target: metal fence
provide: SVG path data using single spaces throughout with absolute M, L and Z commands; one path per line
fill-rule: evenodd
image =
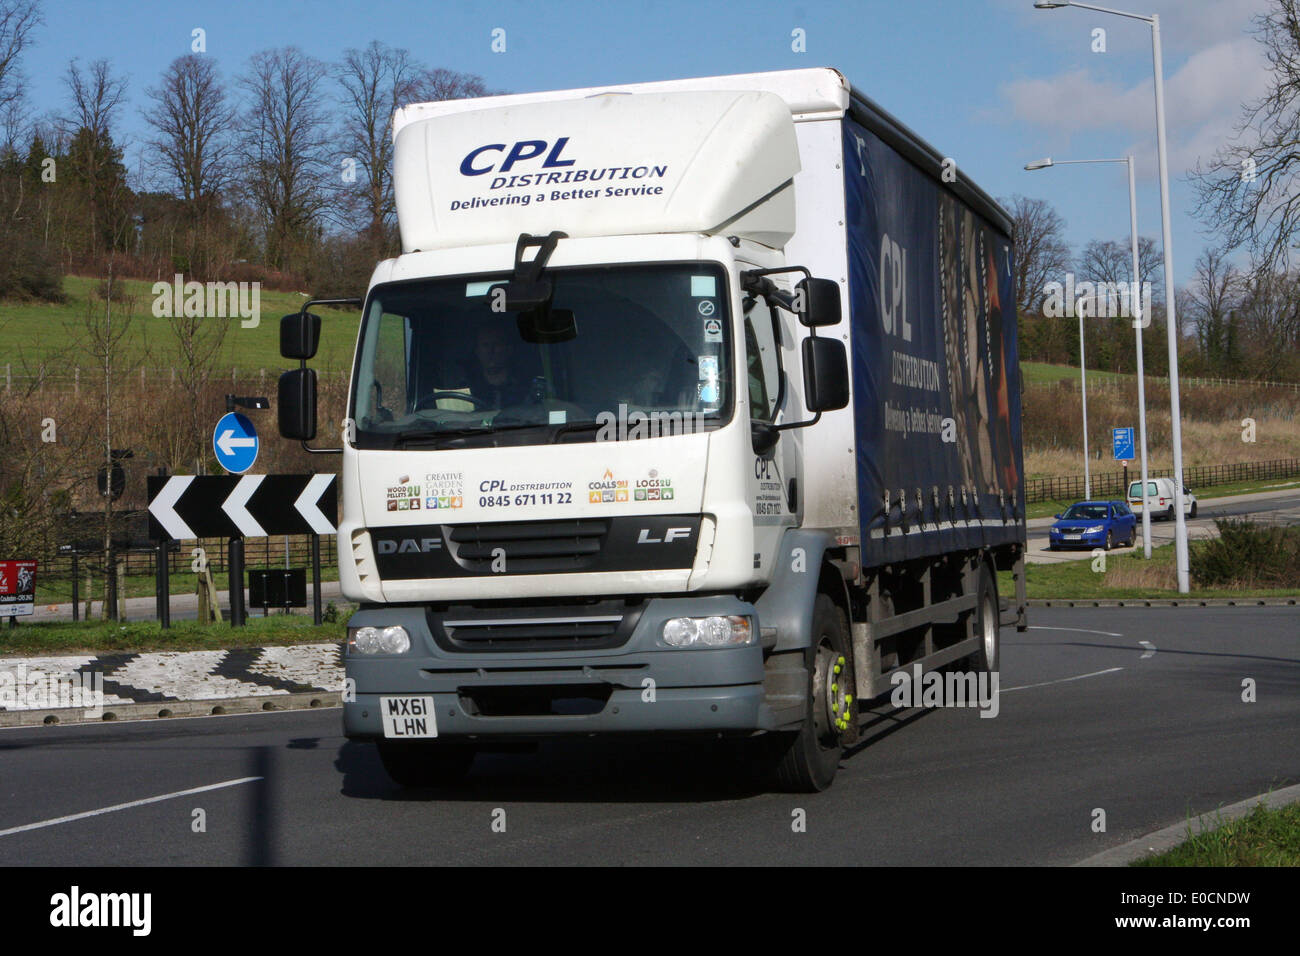
M 1237 387 L 1282 389 L 1300 393 L 1300 382 L 1286 382 L 1209 377 L 1180 377 L 1180 388 Z M 1109 389 L 1135 387 L 1135 375 L 1118 376 L 1113 373 L 1099 372 L 1088 372 L 1088 389 Z M 1078 376 L 1064 375 L 1059 380 L 1043 381 L 1028 381 L 1024 383 L 1026 388 L 1059 388 L 1062 382 L 1076 390 L 1080 389 L 1080 380 Z M 1168 378 L 1147 375 L 1146 382 L 1158 385 L 1168 385 Z
M 286 553 L 290 567 L 311 567 L 311 535 L 290 535 L 278 536 L 244 540 L 244 561 L 246 570 L 259 567 L 278 568 L 286 566 Z M 82 585 L 87 573 L 101 582 L 104 572 L 104 556 L 102 551 L 83 552 L 74 557 L 66 552 L 40 559 L 37 577 L 38 601 L 44 588 L 57 581 L 60 592 L 69 590 L 75 566 Z M 193 574 L 194 550 L 202 546 L 207 563 L 214 575 L 224 574 L 228 569 L 229 540 L 224 538 L 180 541 L 179 547 L 168 553 L 168 569 L 170 574 Z M 125 565 L 126 576 L 156 575 L 157 549 L 130 548 L 118 551 L 119 561 Z M 321 535 L 321 566 L 330 566 L 338 561 L 335 535 Z
M 80 387 L 97 388 L 103 374 L 96 369 L 73 366 L 41 366 L 31 369 L 8 363 L 0 367 L 0 392 L 7 394 L 17 391 L 53 392 L 79 394 Z M 209 381 L 214 384 L 229 380 L 233 385 L 257 381 L 264 389 L 269 380 L 273 386 L 283 369 L 245 368 L 232 367 L 212 374 Z M 177 369 L 173 367 L 143 367 L 119 377 L 119 381 L 124 385 L 127 378 L 138 379 L 141 389 L 160 382 L 175 388 L 178 381 Z M 325 375 L 340 373 L 341 369 L 317 365 L 318 374 Z
M 1300 458 L 1188 467 L 1183 468 L 1184 485 L 1193 492 L 1198 488 L 1252 480 L 1290 478 L 1300 476 Z M 1025 494 L 1027 503 L 1050 501 L 1073 501 L 1085 498 L 1086 492 L 1084 476 L 1076 475 L 1025 480 Z M 1123 470 L 1110 472 L 1094 472 L 1091 476 L 1091 494 L 1093 498 L 1110 498 L 1125 497 L 1126 490 Z M 1173 476 L 1172 469 L 1148 469 L 1149 478 Z M 1140 471 L 1136 468 L 1129 468 L 1128 482 L 1140 480 Z

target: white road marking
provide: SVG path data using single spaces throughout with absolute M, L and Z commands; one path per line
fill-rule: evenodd
M 0 837 L 56 825 L 185 796 L 229 787 L 265 779 L 259 776 L 234 779 L 223 782 L 147 798 L 98 809 L 6 829 L 0 831 Z
M 1114 667 L 1108 669 L 1081 675 L 1033 684 L 1000 689 L 1000 693 L 1005 693 L 1018 690 L 1027 689 L 1080 680 L 1123 670 L 1123 667 Z
M 1031 626 L 1027 629 L 1034 630 L 1046 630 L 1067 631 L 1097 634 L 1105 636 L 1118 637 L 1123 637 L 1124 635 L 1120 633 L 1108 632 L 1097 630 L 1062 627 L 1036 626 Z
M 1138 643 L 1146 649 L 1139 659 L 1145 660 L 1155 655 L 1157 649 L 1154 644 L 1145 640 L 1140 640 Z

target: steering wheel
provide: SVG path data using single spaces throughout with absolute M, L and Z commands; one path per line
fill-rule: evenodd
M 443 398 L 469 401 L 476 410 L 493 407 L 490 402 L 471 393 L 451 390 L 435 390 L 421 396 L 413 405 L 413 411 L 423 410 L 430 403 Z

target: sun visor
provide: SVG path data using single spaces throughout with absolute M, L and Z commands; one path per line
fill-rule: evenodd
M 403 125 L 396 134 L 394 152 L 395 199 L 404 252 L 510 241 L 522 233 L 537 235 L 560 231 L 572 237 L 696 232 L 738 235 L 780 249 L 793 233 L 795 221 L 793 178 L 800 168 L 794 126 L 788 105 L 775 94 L 754 91 L 600 95 L 582 99 L 523 104 L 433 117 Z

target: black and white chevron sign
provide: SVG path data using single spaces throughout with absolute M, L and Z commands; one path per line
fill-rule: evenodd
M 331 474 L 308 475 L 154 476 L 148 478 L 150 537 L 156 540 L 214 537 L 257 537 L 270 535 L 307 533 L 336 534 L 337 496 L 336 476 Z

